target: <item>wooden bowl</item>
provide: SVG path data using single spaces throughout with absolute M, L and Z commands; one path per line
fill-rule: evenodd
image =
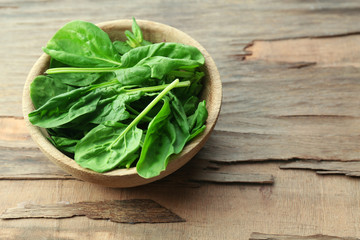
M 38 145 L 41 151 L 53 162 L 67 172 L 77 178 L 93 183 L 109 187 L 121 188 L 138 186 L 149 183 L 162 178 L 174 172 L 185 164 L 203 147 L 214 127 L 220 111 L 222 96 L 222 86 L 218 70 L 213 60 L 209 54 L 199 43 L 183 32 L 167 25 L 149 21 L 137 20 L 138 25 L 142 28 L 144 39 L 154 42 L 176 42 L 191 45 L 196 47 L 201 51 L 205 58 L 205 63 L 204 70 L 206 75 L 205 77 L 202 98 L 207 101 L 208 117 L 206 124 L 206 130 L 200 135 L 187 144 L 181 153 L 173 156 L 166 169 L 157 177 L 146 179 L 139 176 L 136 171 L 136 168 L 114 170 L 106 173 L 98 173 L 81 167 L 72 159 L 68 157 L 54 147 L 46 138 L 47 134 L 45 130 L 31 124 L 28 119 L 28 114 L 34 110 L 30 95 L 29 87 L 34 78 L 43 73 L 48 68 L 50 59 L 48 55 L 44 54 L 38 59 L 28 74 L 23 93 L 23 110 L 24 118 L 32 138 Z M 98 24 L 98 26 L 108 33 L 112 40 L 125 40 L 124 31 L 131 29 L 132 20 L 117 20 Z

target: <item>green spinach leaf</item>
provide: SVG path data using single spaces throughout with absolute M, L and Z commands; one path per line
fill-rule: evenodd
M 160 111 L 150 123 L 148 127 L 139 160 L 136 166 L 139 175 L 145 178 L 150 178 L 159 175 L 167 166 L 171 155 L 180 153 L 184 147 L 190 136 L 189 127 L 185 113 L 179 100 L 174 95 L 170 94 L 170 96 L 164 99 L 164 104 Z
M 203 101 L 199 103 L 197 108 L 194 114 L 188 117 L 188 122 L 191 134 L 188 140 L 189 141 L 204 131 L 206 127 L 205 123 L 208 116 L 208 113 L 206 107 L 206 102 L 204 99 Z
M 122 55 L 133 49 L 133 48 L 126 43 L 127 42 L 118 41 L 114 41 L 113 44 L 116 49 L 119 53 L 120 54 Z
M 73 90 L 74 88 L 56 80 L 48 76 L 41 75 L 36 77 L 33 81 L 30 86 L 30 96 L 32 100 L 33 104 L 35 108 L 38 108 L 45 104 L 48 100 L 63 93 Z
M 96 110 L 97 105 L 101 97 L 101 92 L 96 90 L 92 91 L 89 91 L 91 87 L 83 87 L 59 95 L 52 98 L 39 108 L 29 114 L 29 121 L 33 124 L 37 126 L 45 128 L 49 128 L 58 127 L 74 120 L 79 117 L 92 112 Z
M 132 93 L 128 93 L 124 90 L 123 92 L 109 98 L 103 99 L 105 100 L 100 100 L 97 109 L 94 113 L 94 118 L 89 121 L 92 123 L 99 124 L 103 122 L 110 121 L 121 121 L 129 118 L 130 114 L 126 110 L 126 104 L 137 100 L 141 97 L 142 93 L 141 91 L 136 92 Z
M 108 35 L 98 27 L 92 23 L 81 21 L 73 21 L 68 23 L 59 30 L 56 33 L 53 37 L 47 44 L 43 51 L 58 61 L 76 67 L 112 67 L 121 65 L 120 56 L 113 45 Z
M 145 46 L 135 48 L 130 51 L 126 53 L 121 57 L 122 67 L 132 67 L 136 65 L 141 61 L 145 61 L 147 58 L 152 57 L 159 56 L 166 57 L 171 59 L 188 60 L 194 63 L 193 65 L 199 66 L 204 64 L 205 59 L 201 53 L 198 49 L 192 46 L 176 43 L 167 43 L 161 42 L 163 43 L 157 43 Z
M 97 172 L 106 172 L 118 166 L 124 166 L 128 164 L 128 161 L 133 159 L 133 154 L 136 153 L 140 146 L 140 142 L 142 135 L 142 130 L 135 126 L 126 131 L 127 125 L 116 122 L 106 122 L 101 124 L 92 130 L 76 145 L 75 152 L 75 161 L 81 166 Z
M 55 145 L 55 147 L 63 151 L 74 154 L 76 145 L 80 141 L 76 139 L 74 139 L 63 137 L 55 136 L 51 136 L 49 140 Z
M 61 82 L 68 85 L 72 86 L 79 87 L 87 86 L 95 82 L 101 78 L 104 74 L 102 73 L 62 73 L 58 74 L 48 75 L 47 76 L 52 78 L 57 82 Z

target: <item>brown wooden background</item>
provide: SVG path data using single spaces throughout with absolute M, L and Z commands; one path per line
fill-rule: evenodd
M 186 222 L 150 224 L 126 224 L 80 217 L 61 219 L 34 219 L 0 220 L 0 239 L 296 239 L 305 239 L 294 236 L 327 235 L 354 239 L 360 237 L 360 178 L 360 133 L 360 1 L 302 1 L 298 0 L 208 1 L 185 0 L 181 1 L 142 0 L 124 1 L 102 0 L 54 1 L 40 0 L 10 1 L 0 0 L 0 84 L 0 212 L 29 203 L 41 205 L 93 201 L 136 199 L 151 199 L 180 216 Z M 21 104 L 22 89 L 27 73 L 41 53 L 41 48 L 62 25 L 71 20 L 80 19 L 95 23 L 118 19 L 128 19 L 132 17 L 165 23 L 180 29 L 197 39 L 210 53 L 218 66 L 223 84 L 223 106 L 217 126 L 206 146 L 187 166 L 163 180 L 145 186 L 129 189 L 110 189 L 76 180 L 48 161 L 32 142 L 22 119 Z M 315 171 L 286 169 L 310 169 Z M 306 239 L 319 239 L 315 236 Z

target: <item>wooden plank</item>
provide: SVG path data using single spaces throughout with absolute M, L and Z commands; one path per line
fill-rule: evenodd
M 319 235 L 304 236 L 286 235 L 270 234 L 256 233 L 252 233 L 250 239 L 248 240 L 359 240 L 359 238 L 349 237 L 340 237 L 324 235 L 318 234 Z
M 208 171 L 199 171 L 190 175 L 190 180 L 204 182 L 226 183 L 248 183 L 273 184 L 274 182 L 274 178 L 272 175 L 268 174 L 264 174 L 244 173 L 228 173 L 224 172 Z
M 325 161 L 303 160 L 299 160 L 297 161 L 288 163 L 281 165 L 280 166 L 281 169 L 304 169 L 313 170 L 317 172 L 315 173 L 322 174 L 339 174 L 348 176 L 353 177 L 360 177 L 360 161 L 345 162 L 337 161 Z
M 360 140 L 360 109 L 357 105 L 360 101 L 360 84 L 358 80 L 360 76 L 358 69 L 350 67 L 328 68 L 309 67 L 303 68 L 291 68 L 292 64 L 284 64 L 248 61 L 241 64 L 238 69 L 232 72 L 237 72 L 241 78 L 236 81 L 223 83 L 224 95 L 222 108 L 219 120 L 213 133 L 205 147 L 199 154 L 200 158 L 218 162 L 258 161 L 269 160 L 285 160 L 294 158 L 307 159 L 354 161 L 360 159 L 360 155 L 357 144 Z
M 35 204 L 25 204 L 18 207 L 6 209 L 5 212 L 0 215 L 0 219 L 8 220 L 12 219 L 33 218 L 68 218 L 76 216 L 85 216 L 91 219 L 102 219 L 120 223 L 161 223 L 184 222 L 185 220 L 152 200 L 148 199 L 130 199 L 128 200 L 117 200 L 93 202 L 83 202 L 75 203 L 39 205 Z
M 75 179 L 62 170 L 54 164 L 47 159 L 39 149 L 35 148 L 22 148 L 0 147 L 0 179 L 12 179 L 16 180 L 25 179 L 31 179 L 35 180 L 46 179 Z
M 316 64 L 317 67 L 346 66 L 360 67 L 359 63 L 360 61 L 360 44 L 357 43 L 360 41 L 360 34 L 355 34 L 353 35 L 338 36 L 332 37 L 310 38 L 304 38 L 268 41 L 255 41 L 249 46 L 244 49 L 248 52 L 244 60 L 254 61 L 255 60 L 261 60 L 273 62 L 300 62 Z
M 74 239 L 84 238 L 89 239 L 160 239 L 249 239 L 251 233 L 256 232 L 286 234 L 305 236 L 320 233 L 331 236 L 360 236 L 360 213 L 359 208 L 360 204 L 359 189 L 360 183 L 357 179 L 329 176 L 325 178 L 308 171 L 286 171 L 279 169 L 279 163 L 265 162 L 261 164 L 247 163 L 221 166 L 221 171 L 236 173 L 257 173 L 272 174 L 276 180 L 275 185 L 235 184 L 204 184 L 199 188 L 190 188 L 184 185 L 173 183 L 162 184 L 154 183 L 132 189 L 111 189 L 80 181 L 0 181 L 0 213 L 23 202 L 44 205 L 68 202 L 72 203 L 83 202 L 93 202 L 109 200 L 144 199 L 152 199 L 183 218 L 187 222 L 156 224 L 142 224 L 128 225 L 118 224 L 108 221 L 96 221 L 83 217 L 78 217 L 62 219 L 19 219 L 15 221 L 0 220 L 0 238 L 7 239 Z

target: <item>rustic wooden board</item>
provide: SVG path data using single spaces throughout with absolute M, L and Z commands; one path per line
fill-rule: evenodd
M 325 178 L 309 171 L 286 171 L 279 169 L 280 162 L 256 162 L 267 160 L 286 160 L 294 158 L 325 160 L 359 161 L 359 104 L 358 37 L 360 33 L 359 20 L 360 2 L 353 0 L 339 2 L 329 1 L 267 0 L 243 1 L 203 1 L 187 0 L 175 2 L 133 0 L 129 2 L 110 0 L 98 1 L 80 0 L 76 2 L 67 0 L 61 2 L 37 0 L 31 1 L 10 1 L 0 0 L 0 57 L 1 75 L 0 112 L 2 128 L 0 126 L 0 160 L 4 175 L 9 174 L 5 169 L 18 175 L 18 179 L 28 179 L 26 169 L 38 169 L 32 173 L 46 172 L 56 180 L 13 180 L 0 180 L 0 212 L 18 203 L 31 201 L 43 205 L 64 202 L 119 200 L 134 198 L 152 199 L 183 217 L 188 222 L 156 225 L 124 225 L 106 221 L 94 221 L 85 217 L 62 219 L 21 219 L 14 221 L 0 221 L 0 238 L 7 239 L 190 239 L 249 239 L 252 232 L 308 236 L 320 233 L 329 236 L 360 236 L 359 179 L 330 176 Z M 28 71 L 41 53 L 41 48 L 59 27 L 71 20 L 79 19 L 95 22 L 124 18 L 133 17 L 166 23 L 186 32 L 196 39 L 210 52 L 218 66 L 224 86 L 224 102 L 219 120 L 214 133 L 205 147 L 188 166 L 198 167 L 196 160 L 202 160 L 207 163 L 199 169 L 214 168 L 230 174 L 253 174 L 274 175 L 275 185 L 231 184 L 207 184 L 183 181 L 189 177 L 185 168 L 166 179 L 149 185 L 132 189 L 108 189 L 80 181 L 60 180 L 68 177 L 54 166 L 50 166 L 28 137 L 21 123 L 21 92 Z M 333 51 L 345 58 L 330 64 L 327 58 Z M 251 54 L 260 56 L 260 42 L 266 57 L 251 58 Z M 218 166 L 208 165 L 208 161 L 225 163 Z M 324 44 L 329 44 L 330 48 L 318 49 Z M 320 37 L 311 42 L 306 39 Z M 8 132 L 12 128 L 16 128 L 16 132 Z M 229 162 L 241 162 L 230 166 Z M 45 165 L 39 169 L 37 164 Z
M 337 174 L 344 175 L 352 177 L 360 177 L 360 161 L 345 162 L 335 161 L 324 161 L 304 160 L 300 160 L 298 161 L 292 162 L 281 165 L 280 166 L 281 169 L 307 169 L 316 171 L 316 173 L 325 175 L 326 174 Z
M 224 102 L 218 123 L 214 132 L 209 141 L 199 156 L 202 158 L 218 162 L 256 161 L 271 160 L 285 160 L 294 158 L 307 159 L 352 161 L 360 159 L 358 144 L 360 140 L 360 110 L 359 106 L 360 98 L 360 81 L 359 83 L 360 73 L 357 68 L 350 67 L 328 68 L 320 68 L 312 66 L 301 68 L 292 68 L 293 64 L 284 64 L 252 61 L 242 63 L 236 71 L 242 74 L 237 81 L 224 83 Z
M 274 178 L 272 175 L 268 174 L 258 174 L 250 173 L 246 174 L 242 173 L 228 173 L 224 172 L 208 171 L 198 171 L 190 175 L 190 180 L 204 182 L 230 183 L 252 183 L 269 184 L 273 184 L 274 182 Z
M 256 233 L 252 233 L 250 239 L 248 240 L 359 240 L 359 238 L 347 237 L 340 237 L 323 235 L 319 234 L 310 236 L 304 236 L 286 235 L 268 234 Z
M 360 182 L 353 178 L 335 177 L 322 177 L 310 171 L 286 171 L 279 169 L 278 163 L 265 163 L 261 164 L 246 163 L 233 165 L 224 165 L 222 171 L 237 173 L 256 173 L 260 172 L 273 175 L 276 180 L 274 185 L 263 185 L 243 184 L 239 185 L 205 184 L 198 188 L 192 188 L 176 183 L 153 183 L 145 186 L 129 189 L 112 189 L 78 181 L 65 181 L 61 180 L 53 181 L 0 181 L 0 213 L 21 203 L 31 203 L 44 205 L 65 202 L 73 203 L 87 201 L 94 202 L 107 200 L 144 199 L 152 199 L 183 218 L 186 222 L 177 223 L 124 225 L 106 221 L 96 221 L 83 217 L 79 217 L 63 219 L 20 219 L 13 221 L 0 220 L 0 239 L 25 239 L 34 236 L 34 239 L 119 239 L 219 239 L 237 239 L 244 240 L 249 239 L 252 232 L 259 232 L 277 234 L 286 234 L 304 236 L 318 234 L 333 236 L 347 236 L 360 237 L 360 232 L 358 226 L 360 226 L 359 195 Z
M 273 62 L 301 62 L 314 63 L 318 67 L 341 67 L 345 66 L 360 67 L 360 47 L 358 43 L 360 40 L 360 34 L 352 34 L 350 35 L 346 35 L 330 37 L 319 37 L 291 39 L 270 41 L 255 41 L 245 49 L 249 53 L 243 58 L 247 61 L 263 60 Z
M 135 223 L 163 223 L 182 222 L 186 221 L 169 210 L 150 199 L 130 199 L 128 200 L 117 200 L 93 202 L 65 203 L 43 205 L 31 204 L 26 204 L 13 208 L 6 209 L 0 216 L 0 218 L 5 220 L 29 218 L 52 218 L 56 219 L 63 218 L 68 218 L 76 216 L 85 216 L 91 219 L 100 219 L 109 220 L 113 222 L 134 224 Z

